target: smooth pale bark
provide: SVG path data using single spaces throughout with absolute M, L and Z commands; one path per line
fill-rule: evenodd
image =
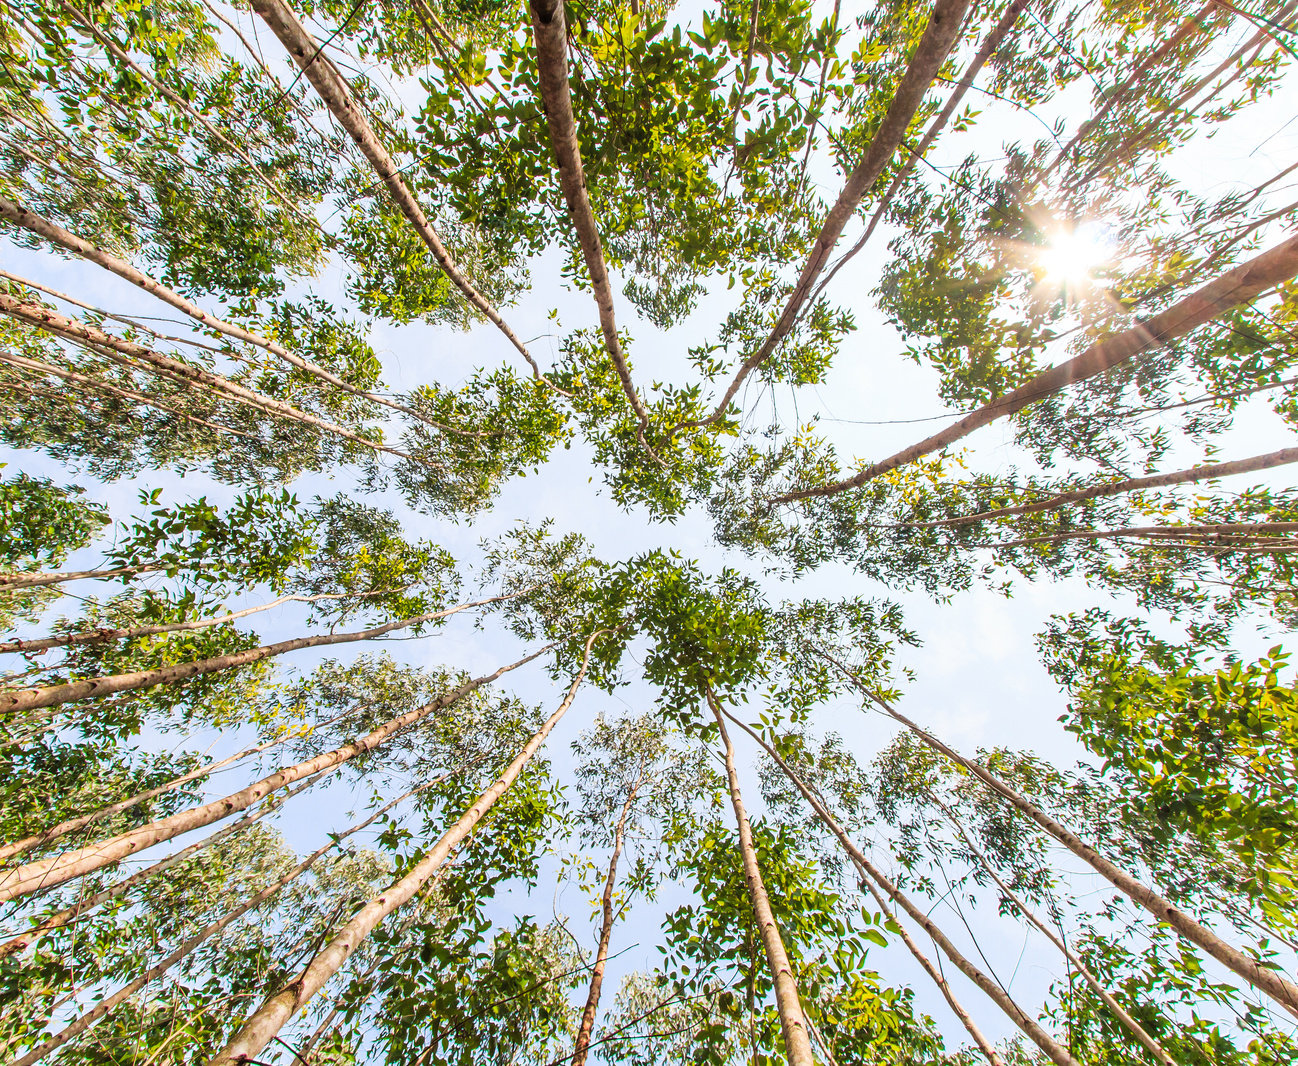
M 587 1058 L 596 1014 L 601 996 L 602 984 L 615 917 L 612 899 L 618 864 L 624 843 L 627 818 L 641 781 L 637 780 L 628 793 L 615 828 L 614 846 L 607 873 L 601 901 L 602 913 L 601 930 L 586 1000 L 574 1045 L 571 1066 L 583 1066 Z
M 613 296 L 596 221 L 588 198 L 569 86 L 567 28 L 563 0 L 529 0 L 532 30 L 536 49 L 540 94 L 552 147 L 569 216 L 576 231 L 592 286 L 605 347 L 623 390 L 640 424 L 640 438 L 642 445 L 649 415 L 634 386 L 621 346 L 614 314 Z
M 774 988 L 789 1066 L 815 1066 L 807 1027 L 791 965 L 774 917 L 761 875 L 750 824 L 745 811 L 735 765 L 733 745 L 726 730 L 721 706 L 709 688 L 705 692 L 706 700 L 717 722 L 724 749 L 724 760 L 732 803 L 738 827 L 740 850 L 748 893 L 755 920 L 761 935 Z
M 967 67 L 964 74 L 953 90 L 944 108 L 932 122 L 918 146 L 908 151 L 910 155 L 882 196 L 863 234 L 848 252 L 844 254 L 819 283 L 811 297 L 811 303 L 815 300 L 842 268 L 864 248 L 881 222 L 893 198 L 949 120 L 984 66 L 1011 30 L 1030 0 L 1012 0 L 1002 17 L 985 40 Z
M 53 648 L 135 638 L 172 632 L 193 631 L 218 625 L 253 615 L 292 602 L 311 603 L 352 597 L 352 593 L 324 593 L 311 596 L 284 595 L 266 603 L 217 616 L 189 621 L 128 628 L 98 627 L 94 629 L 51 637 L 27 639 L 18 639 L 0 644 L 0 653 L 40 654 Z M 353 594 L 355 599 L 366 599 L 381 592 Z
M 247 808 L 279 788 L 343 763 L 384 743 L 395 733 L 422 720 L 507 673 L 541 656 L 555 645 L 549 645 L 517 661 L 471 681 L 421 707 L 395 717 L 364 736 L 338 748 L 292 766 L 282 768 L 235 793 L 155 821 L 82 848 L 0 872 L 0 903 L 69 881 L 179 835 L 213 823 Z
M 185 363 L 136 343 L 107 334 L 95 327 L 52 311 L 38 304 L 22 301 L 0 292 L 0 312 L 73 342 L 86 345 L 124 365 L 135 367 L 134 360 L 145 364 L 161 376 L 186 384 L 197 386 L 265 412 L 308 425 L 317 430 L 372 449 L 425 465 L 429 465 L 402 451 L 385 446 L 287 403 L 249 389 L 223 376 Z
M 959 969 L 999 1006 L 1013 1022 L 1058 1066 L 1080 1066 L 1068 1051 L 1051 1037 L 992 979 L 963 955 L 924 911 L 920 909 L 875 866 L 854 843 L 826 806 L 806 785 L 774 748 L 753 731 L 749 730 L 812 807 L 821 822 L 838 840 L 860 872 L 863 882 L 881 904 L 882 900 L 873 887 L 877 885 L 932 937 L 934 941 Z M 978 1041 L 981 1050 L 990 1059 L 995 1053 L 984 1039 Z M 970 1029 L 972 1036 L 977 1027 Z
M 220 760 L 207 763 L 156 787 L 108 805 L 95 811 L 66 820 L 39 833 L 0 847 L 0 862 L 39 846 L 46 845 L 79 829 L 179 787 L 190 781 L 216 772 L 254 754 L 260 753 L 303 735 L 299 732 L 288 732 L 284 736 L 245 749 Z M 357 712 L 364 705 L 360 705 L 322 722 L 310 724 L 309 731 L 325 728 Z
M 6 860 L 57 840 L 86 826 L 126 810 L 142 802 L 178 788 L 195 779 L 220 770 L 246 757 L 283 742 L 290 737 L 285 737 L 279 740 L 243 750 L 220 760 L 204 764 L 164 784 L 108 805 L 93 812 L 68 819 L 41 832 L 4 845 L 0 847 L 0 861 Z
M 876 477 L 950 445 L 986 425 L 1013 414 L 1071 384 L 1085 380 L 1129 362 L 1141 353 L 1163 346 L 1298 274 L 1298 234 L 1208 283 L 1159 314 L 1093 344 L 1077 357 L 1035 375 L 1025 384 L 975 410 L 947 428 L 861 470 L 851 478 L 782 494 L 769 500 L 770 506 L 797 500 L 834 495 L 862 485 Z
M 1227 523 L 1172 525 L 1140 527 L 1123 527 L 1107 530 L 1086 530 L 1044 535 L 970 546 L 981 548 L 1006 548 L 1083 539 L 1106 539 L 1126 537 L 1165 539 L 1174 546 L 1197 546 L 1209 550 L 1230 551 L 1234 549 L 1261 546 L 1287 550 L 1298 545 L 1275 538 L 1280 534 L 1298 532 L 1298 522 L 1264 522 L 1260 523 Z
M 866 696 L 888 715 L 905 727 L 926 745 L 965 769 L 989 787 L 993 793 L 1035 822 L 1051 836 L 1088 864 L 1123 893 L 1177 933 L 1198 946 L 1239 977 L 1268 995 L 1298 1018 L 1298 986 L 1239 951 L 1158 893 L 1129 875 L 1040 808 L 977 762 L 964 757 L 894 708 L 860 681 L 851 670 L 822 652 L 821 656 L 833 664 Z
M 60 684 L 0 692 L 0 714 L 19 712 L 149 688 L 227 669 L 236 668 L 301 649 L 360 641 L 449 616 L 464 610 L 516 597 L 519 592 L 459 605 L 453 608 L 419 615 L 359 631 L 323 634 L 292 639 L 200 660 L 147 670 L 98 677 Z
M 560 705 L 533 736 L 496 781 L 480 795 L 455 824 L 409 872 L 363 906 L 339 932 L 284 989 L 267 999 L 224 1048 L 208 1061 L 208 1066 L 225 1066 L 253 1061 L 292 1016 L 303 1010 L 318 991 L 336 974 L 355 950 L 387 916 L 411 899 L 445 862 L 456 847 L 462 843 L 515 780 L 568 709 L 587 671 L 592 644 L 607 630 L 596 631 L 587 639 L 580 669 Z
M 353 834 L 367 827 L 383 814 L 421 789 L 415 789 L 390 802 L 367 818 L 334 837 L 281 877 L 189 938 L 163 959 L 25 1055 L 13 1061 L 9 1066 L 31 1066 L 88 1029 L 146 985 L 159 977 L 237 919 L 269 899 L 311 867 L 318 859 Z
M 1262 470 L 1298 462 L 1298 448 L 1287 448 L 1231 462 L 1207 464 L 1179 471 L 1109 482 L 1058 494 L 1032 503 L 999 508 L 971 515 L 927 522 L 891 524 L 875 528 L 929 529 L 963 525 L 1010 516 L 1038 513 L 1097 498 L 1214 479 Z
M 887 112 L 863 159 L 853 170 L 825 220 L 800 275 L 774 328 L 754 353 L 740 366 L 711 415 L 697 423 L 685 423 L 685 427 L 708 425 L 722 418 L 747 377 L 772 354 L 793 326 L 849 220 L 894 155 L 918 109 L 956 41 L 970 0 L 936 0 L 928 25 L 902 77 Z
M 206 327 L 227 336 L 259 347 L 287 363 L 330 385 L 348 393 L 396 411 L 446 432 L 458 435 L 475 436 L 479 434 L 446 426 L 397 401 L 353 386 L 344 379 L 265 336 L 212 316 L 182 296 L 126 262 L 83 240 L 65 229 L 0 195 L 0 217 L 92 262 L 147 291 Z M 56 290 L 5 271 L 0 271 L 6 278 L 90 310 L 95 308 Z M 182 338 L 170 337 L 149 329 L 154 336 L 179 343 L 196 343 Z M 108 316 L 141 328 L 131 320 Z M 199 345 L 213 351 L 220 352 L 208 345 Z
M 287 5 L 278 0 L 252 0 L 252 8 L 272 31 L 311 84 L 333 116 L 347 132 L 385 185 L 391 198 L 429 250 L 442 271 L 468 302 L 485 316 L 502 333 L 527 361 L 538 379 L 542 377 L 538 365 L 526 347 L 493 306 L 473 285 L 457 264 L 431 224 L 389 153 L 374 133 L 345 80 L 324 52 L 324 46 L 315 41 Z
M 342 1008 L 344 997 L 340 996 L 328 1013 L 304 1043 L 295 1050 L 294 1054 L 300 1062 L 310 1065 L 312 1050 L 331 1028 Z M 368 967 L 353 979 L 353 982 L 364 981 L 375 973 L 387 960 L 380 951 Z M 450 867 L 443 867 L 443 871 Z
M 77 387 L 81 393 L 96 392 L 131 400 L 189 422 L 212 429 L 222 434 L 256 441 L 260 439 L 254 434 L 234 429 L 180 410 L 145 394 L 105 382 L 94 377 L 27 358 L 11 352 L 0 352 L 0 361 L 35 375 L 53 376 Z M 34 387 L 23 390 L 31 394 L 39 394 L 56 399 L 71 407 L 76 403 L 69 395 L 55 393 L 51 390 L 38 390 Z M 83 398 L 80 404 L 92 407 L 101 406 Z M 5 388 L 14 389 L 14 382 L 3 383 Z
M 1041 932 L 1066 958 L 1125 1028 L 1164 1066 L 1180 1066 L 1103 986 L 1085 964 L 1048 925 L 1044 923 L 1002 879 L 986 855 L 967 835 L 955 813 L 934 796 L 930 796 L 946 815 L 961 838 L 1003 894 L 1029 922 Z
M 123 895 L 138 884 L 202 852 L 250 826 L 257 821 L 278 809 L 287 799 L 312 786 L 328 771 L 323 771 L 286 792 L 276 803 L 266 804 L 250 812 L 231 825 L 148 866 L 92 895 L 78 899 L 75 903 L 41 920 L 38 924 L 0 944 L 0 960 L 23 950 L 51 931 L 71 925 L 102 904 Z
M 154 572 L 164 569 L 163 564 L 150 564 L 138 567 L 124 567 L 105 570 L 92 570 L 65 572 L 49 572 L 38 574 L 6 573 L 0 575 L 0 593 L 30 588 L 46 586 L 84 579 L 100 579 Z
M 870 880 L 864 878 L 863 882 L 872 894 L 884 915 L 894 921 L 904 944 L 937 987 L 953 1011 L 991 1066 L 1006 1066 L 1003 1060 L 973 1020 L 966 1009 L 957 999 L 941 972 L 924 953 L 906 928 L 896 920 L 886 901 Z M 814 807 L 818 803 L 780 756 L 757 732 L 727 711 L 725 716 L 746 732 L 779 764 L 784 772 Z M 833 830 L 842 844 L 848 838 L 838 830 Z M 839 824 L 833 819 L 833 826 Z

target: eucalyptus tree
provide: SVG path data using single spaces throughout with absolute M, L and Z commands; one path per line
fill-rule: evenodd
M 1187 176 L 1182 148 L 1248 123 L 1291 82 L 1291 0 L 1263 14 L 1233 3 L 881 0 L 862 11 L 795 0 L 725 0 L 696 14 L 653 0 L 487 4 L 458 0 L 160 0 L 4 0 L 0 65 L 0 225 L 38 277 L 1 274 L 0 439 L 106 483 L 165 469 L 238 487 L 232 505 L 164 504 L 152 489 L 95 563 L 74 571 L 105 515 L 71 489 L 25 475 L 0 484 L 1 619 L 25 624 L 0 649 L 23 660 L 3 682 L 1 891 L 13 918 L 0 945 L 0 1039 L 17 1061 L 336 1062 L 772 1061 L 896 1062 L 1269 1061 L 1293 1056 L 1270 1001 L 1298 1012 L 1290 960 L 1292 693 L 1280 649 L 1249 665 L 1230 656 L 1233 625 L 1291 623 L 1295 517 L 1284 443 L 1220 455 L 1226 432 L 1259 409 L 1292 424 L 1296 245 L 1287 162 L 1245 172 L 1222 194 Z M 870 583 L 939 596 L 1079 576 L 1096 597 L 1127 596 L 1156 619 L 1147 630 L 1100 613 L 1055 623 L 1042 647 L 1073 702 L 1066 721 L 1107 768 L 1068 770 L 1013 751 L 966 756 L 903 713 L 896 657 L 920 637 Z M 754 555 L 766 574 L 686 561 L 671 546 L 606 560 L 579 534 L 521 523 L 483 547 L 480 582 L 427 519 L 466 521 L 574 442 L 617 504 L 665 524 L 707 504 L 720 542 Z M 877 309 L 935 382 L 952 424 L 902 447 L 842 446 L 798 405 L 844 377 L 848 336 Z M 936 909 L 938 880 L 1046 936 L 1069 974 L 1041 1005 L 1010 994 Z M 546 888 L 544 848 L 563 835 L 585 848 L 602 918 L 592 974 L 519 902 Z M 688 894 L 662 927 L 664 960 L 597 1012 L 619 906 L 670 877 Z M 427 632 L 467 609 L 513 642 L 482 675 L 373 657 L 365 641 Z M 572 808 L 541 748 L 589 684 L 610 692 L 643 681 L 647 716 L 587 735 Z M 956 1049 L 873 964 L 892 936 L 916 956 L 977 1047 Z M 416 324 L 478 331 L 471 366 L 447 369 L 425 334 L 410 388 L 389 388 L 381 355 Z M 907 737 L 870 762 L 823 729 L 849 700 L 882 711 Z M 556 281 L 591 297 L 542 347 L 519 325 Z M 546 712 L 488 687 L 534 662 L 566 691 Z M 946 978 L 949 961 L 1001 1010 L 1019 1042 L 988 1040 L 982 1010 Z M 837 599 L 773 591 L 774 581 L 821 565 L 844 577 Z M 865 249 L 882 269 L 872 293 L 830 287 Z M 1082 861 L 1118 893 L 1087 908 L 1064 866 Z M 96 580 L 123 585 L 50 623 L 48 605 Z M 957 453 L 990 425 L 1006 428 L 1011 461 Z M 302 854 L 269 828 L 282 808 L 318 833 Z M 297 499 L 303 475 L 346 478 L 340 496 Z M 986 158 L 985 112 L 1012 117 L 1000 157 Z M 341 658 L 286 676 L 290 653 L 329 646 Z M 365 811 L 316 825 L 349 788 Z M 749 740 L 757 744 L 762 800 L 747 784 Z M 47 285 L 54 255 L 82 291 Z M 1241 1013 L 1249 1048 L 1218 1021 Z M 199 729 L 229 746 L 200 756 Z M 327 858 L 363 830 L 368 848 Z
M 1224 658 L 1201 643 L 1178 643 L 1156 637 L 1143 622 L 1093 613 L 1056 619 L 1041 639 L 1049 668 L 1072 698 L 1064 725 L 1102 760 L 1130 805 L 1166 832 L 1187 836 L 1204 856 L 1205 873 L 1198 887 L 1233 903 L 1234 920 L 1248 914 L 1281 937 L 1292 938 L 1293 917 L 1284 900 L 1296 872 L 1290 832 L 1294 738 L 1293 689 L 1285 652 L 1279 646 L 1252 663 Z
M 587 995 L 573 1047 L 572 1066 L 580 1066 L 587 1060 L 601 1001 L 604 975 L 616 923 L 627 914 L 636 895 L 652 900 L 659 880 L 662 844 L 672 839 L 691 818 L 696 803 L 718 784 L 694 760 L 693 752 L 665 731 L 651 713 L 609 721 L 601 714 L 572 747 L 579 761 L 574 771 L 581 803 L 578 820 L 581 844 L 611 850 L 600 890 L 597 865 L 589 858 L 578 872 L 584 888 L 599 892 L 600 923 L 595 954 L 591 963 Z M 587 873 L 597 879 L 587 885 Z M 622 863 L 630 869 L 620 873 Z

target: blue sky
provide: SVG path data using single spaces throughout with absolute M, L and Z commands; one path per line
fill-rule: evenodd
M 895 595 L 833 565 L 788 584 L 763 574 L 763 564 L 719 549 L 706 515 L 696 508 L 671 525 L 653 525 L 641 513 L 622 511 L 602 489 L 588 449 L 578 440 L 569 451 L 558 451 L 540 473 L 508 484 L 491 510 L 461 524 L 414 514 L 391 494 L 376 499 L 403 516 L 412 535 L 434 540 L 470 566 L 479 558 L 479 543 L 523 520 L 554 519 L 556 531 L 579 530 L 609 560 L 668 545 L 712 571 L 729 564 L 763 579 L 772 599 L 863 594 L 896 597 L 924 644 L 898 658 L 917 675 L 905 688 L 904 709 L 956 747 L 1025 747 L 1062 764 L 1084 756 L 1058 722 L 1064 700 L 1039 663 L 1032 640 L 1050 614 L 1095 606 L 1098 597 L 1080 581 L 1017 585 L 1012 599 L 979 587 L 939 605 L 921 594 Z M 827 383 L 797 395 L 800 419 L 820 414 L 843 454 L 883 455 L 927 432 L 924 424 L 862 425 L 943 415 L 934 373 L 909 361 L 895 332 L 879 318 L 868 297 L 886 253 L 888 233 L 879 233 L 868 250 L 839 275 L 829 293 L 856 313 L 858 329 L 846 340 Z M 1182 154 L 1173 168 L 1199 191 L 1216 195 L 1282 169 L 1298 149 L 1291 91 L 1251 112 L 1246 128 L 1227 129 Z M 420 325 L 398 328 L 379 322 L 370 338 L 384 363 L 386 383 L 398 391 L 433 379 L 452 387 L 479 367 L 497 365 L 513 354 L 504 338 L 489 326 L 462 333 Z M 510 323 L 543 362 L 557 354 L 557 318 L 564 331 L 596 323 L 590 297 L 560 287 L 557 254 L 547 253 L 532 264 L 533 289 L 506 313 Z M 96 267 L 0 243 L 3 267 L 115 312 L 162 315 L 167 308 Z M 705 296 L 689 323 L 664 334 L 635 319 L 624 300 L 618 314 L 637 338 L 630 352 L 638 380 L 688 380 L 688 347 L 706 337 L 733 304 L 723 282 Z M 519 656 L 518 642 L 490 625 L 479 631 L 462 616 L 423 640 L 384 643 L 394 658 L 417 665 L 447 665 L 479 674 Z M 978 936 L 993 966 L 1027 1002 L 1036 1002 L 1062 969 L 1047 944 L 982 911 Z M 137 491 L 162 487 L 166 501 L 202 495 L 223 502 L 236 492 L 201 475 L 159 471 L 110 485 L 76 478 L 119 519 L 134 513 Z M 636 681 L 612 696 L 586 689 L 546 748 L 561 774 L 570 743 L 600 712 L 638 711 L 653 703 L 653 691 Z M 613 943 L 615 952 L 639 941 L 611 964 L 607 1004 L 622 973 L 655 962 L 658 922 L 681 894 L 667 892 L 656 906 L 636 909 Z M 954 165 L 967 150 L 993 156 L 1003 140 L 1036 137 L 1035 122 L 1003 113 L 944 145 L 932 161 Z M 871 962 L 890 982 L 914 984 L 918 1000 L 958 1045 L 964 1033 L 900 946 L 878 952 Z M 863 759 L 886 745 L 895 730 L 845 702 L 825 708 L 820 724 L 840 731 Z M 1254 404 L 1223 443 L 1226 455 L 1245 455 L 1284 445 L 1291 434 L 1262 404 Z M 305 811 L 290 809 L 278 823 L 300 849 L 317 843 L 353 798 L 336 794 Z M 1008 426 L 985 429 L 973 441 L 973 468 L 992 472 L 1017 458 Z M 508 689 L 528 701 L 552 709 L 563 691 L 536 666 L 509 676 Z M 287 608 L 257 616 L 254 628 L 269 641 L 301 633 L 302 612 Z M 1009 1035 L 1009 1024 L 956 974 L 958 992 L 991 1036 Z M 66 469 L 38 454 L 5 452 L 0 457 L 13 468 L 67 482 Z M 555 889 L 544 879 L 530 899 L 504 897 L 501 904 L 546 917 Z M 335 478 L 313 475 L 292 486 L 300 497 L 348 490 L 349 472 Z M 562 887 L 556 902 L 580 931 L 590 914 L 574 886 Z M 327 270 L 308 290 L 340 305 L 347 305 L 337 270 Z M 738 737 L 749 804 L 760 809 L 752 745 Z M 1275 641 L 1241 626 L 1236 646 L 1247 658 Z M 1077 115 L 1084 85 L 1051 105 Z M 816 180 L 831 199 L 839 182 L 822 162 Z M 321 656 L 309 652 L 293 656 L 291 667 L 304 674 Z M 774 400 L 785 419 L 793 413 L 795 400 L 786 392 Z M 947 911 L 941 923 L 954 932 L 960 921 Z M 68 565 L 93 564 L 97 551 Z M 218 778 L 223 785 L 239 777 L 234 770 Z M 698 17 L 683 5 L 679 17 Z

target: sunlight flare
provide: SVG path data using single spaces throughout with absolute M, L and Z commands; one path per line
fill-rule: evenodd
M 1051 234 L 1049 243 L 1038 252 L 1038 262 L 1044 273 L 1044 282 L 1070 288 L 1104 283 L 1095 277 L 1095 272 L 1110 263 L 1113 258 L 1113 243 L 1108 225 L 1087 222 L 1070 229 L 1060 229 Z

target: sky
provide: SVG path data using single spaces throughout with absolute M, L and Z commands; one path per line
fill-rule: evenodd
M 712 572 L 729 565 L 762 579 L 772 599 L 869 595 L 897 598 L 923 646 L 901 652 L 897 666 L 913 668 L 915 679 L 903 686 L 902 709 L 964 752 L 1001 746 L 1031 750 L 1062 766 L 1087 756 L 1059 723 L 1066 701 L 1040 664 L 1033 640 L 1049 616 L 1096 605 L 1097 595 L 1080 581 L 1017 584 L 1010 599 L 979 586 L 939 604 L 919 593 L 891 593 L 835 564 L 788 583 L 764 572 L 764 564 L 718 547 L 705 514 L 695 507 L 670 526 L 652 525 L 641 512 L 622 510 L 603 489 L 588 448 L 575 440 L 570 451 L 559 450 L 538 474 L 509 482 L 491 510 L 459 523 L 415 514 L 391 493 L 374 499 L 401 515 L 411 535 L 434 540 L 468 565 L 480 559 L 480 541 L 501 535 L 517 521 L 553 518 L 557 532 L 580 531 L 602 557 L 617 561 L 667 544 Z M 870 295 L 885 259 L 889 234 L 885 232 L 833 282 L 830 292 L 858 318 L 823 386 L 774 399 L 782 417 L 820 415 L 844 455 L 884 455 L 933 428 L 922 420 L 944 415 L 935 373 L 908 360 L 896 332 L 874 311 Z M 1288 165 L 1298 148 L 1298 125 L 1290 124 L 1295 96 L 1291 90 L 1251 111 L 1248 128 L 1228 129 L 1183 153 L 1172 167 L 1199 191 L 1216 195 Z M 383 362 L 385 383 L 397 391 L 433 379 L 452 387 L 478 369 L 510 359 L 509 343 L 489 325 L 461 333 L 441 328 L 376 324 L 370 339 Z M 505 315 L 543 363 L 558 356 L 555 310 L 563 331 L 596 324 L 590 296 L 561 287 L 557 252 L 548 252 L 532 263 L 533 286 Z M 88 265 L 0 242 L 3 268 L 122 314 L 167 315 L 168 309 L 126 283 Z M 637 338 L 631 352 L 638 381 L 689 379 L 687 349 L 708 335 L 732 304 L 722 282 L 712 288 L 688 323 L 664 334 L 635 319 L 624 300 L 617 309 Z M 478 630 L 462 615 L 423 640 L 384 643 L 384 650 L 410 665 L 447 665 L 479 675 L 519 656 L 519 642 L 491 626 Z M 1015 994 L 1034 1004 L 1063 969 L 1048 944 L 980 911 L 979 940 L 991 965 Z M 162 487 L 164 502 L 204 495 L 221 503 L 238 492 L 200 475 L 155 471 L 111 485 L 75 478 L 118 519 L 134 513 L 137 492 Z M 638 906 L 615 936 L 606 1003 L 626 972 L 655 963 L 661 915 L 684 899 L 684 893 L 668 889 L 654 905 Z M 652 690 L 635 680 L 612 696 L 585 689 L 546 747 L 560 777 L 571 759 L 568 746 L 596 715 L 641 711 L 653 702 Z M 966 135 L 946 141 L 932 160 L 939 167 L 956 164 L 968 150 L 994 156 L 1004 141 L 1036 138 L 1036 121 L 1019 115 L 991 112 Z M 499 905 L 548 918 L 551 907 L 570 914 L 573 931 L 593 946 L 592 914 L 575 887 L 553 885 L 557 858 L 549 860 L 534 893 L 504 897 Z M 961 1027 L 900 945 L 872 953 L 870 963 L 892 983 L 913 985 L 918 1003 L 958 1045 L 965 1040 Z M 819 717 L 820 727 L 838 730 L 862 760 L 886 746 L 896 731 L 878 717 L 840 700 Z M 355 799 L 335 791 L 306 810 L 289 809 L 278 824 L 300 850 L 316 844 Z M 1226 455 L 1250 454 L 1290 443 L 1283 424 L 1258 403 L 1224 441 Z M 1020 459 L 1003 424 L 983 430 L 972 442 L 975 469 L 991 472 Z M 511 675 L 507 690 L 545 709 L 555 706 L 564 690 L 535 665 Z M 993 1038 L 1010 1035 L 1010 1024 L 958 975 L 949 975 L 961 998 Z M 269 642 L 301 633 L 303 613 L 285 607 L 256 617 L 256 631 Z M 16 469 L 68 482 L 67 468 L 40 455 L 0 449 L 0 460 Z M 303 498 L 350 490 L 347 471 L 334 479 L 314 474 L 291 486 Z M 754 747 L 736 736 L 747 802 L 760 812 Z M 338 271 L 329 269 L 308 290 L 342 306 L 348 303 Z M 1236 635 L 1241 656 L 1257 655 L 1275 641 L 1244 626 Z M 1075 114 L 1084 104 L 1081 85 L 1050 106 Z M 832 198 L 839 180 L 822 160 L 814 180 Z M 959 917 L 944 906 L 933 913 L 967 945 Z M 311 651 L 294 656 L 290 668 L 304 674 L 323 657 Z M 68 560 L 68 569 L 95 563 L 97 549 Z M 684 4 L 676 16 L 693 23 L 703 5 Z M 231 770 L 209 784 L 209 791 L 239 779 Z M 243 738 L 226 736 L 215 750 L 232 750 Z M 215 738 L 194 735 L 185 743 L 201 749 Z M 376 650 L 360 644 L 343 656 Z M 1135 610 L 1118 600 L 1115 610 Z

